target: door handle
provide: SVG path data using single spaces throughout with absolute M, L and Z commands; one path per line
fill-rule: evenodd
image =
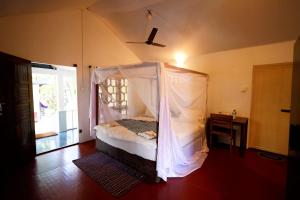
M 279 111 L 283 112 L 290 113 L 290 109 L 282 109 Z

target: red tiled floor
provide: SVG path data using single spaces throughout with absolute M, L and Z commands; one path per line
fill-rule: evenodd
M 177 178 L 169 179 L 168 183 L 152 184 L 147 184 L 143 183 L 139 185 L 120 199 L 149 199 L 153 200 L 172 199 L 231 199 L 284 199 L 286 170 L 287 165 L 285 161 L 274 161 L 265 159 L 257 156 L 255 150 L 247 150 L 245 158 L 240 158 L 237 151 L 231 153 L 226 149 L 218 149 L 214 148 L 210 152 L 208 157 L 201 169 L 196 171 L 184 178 Z M 106 192 L 71 162 L 73 160 L 96 151 L 94 142 L 89 142 L 53 152 L 36 157 L 35 161 L 12 177 L 6 185 L 6 190 L 4 199 L 40 199 L 44 200 L 65 199 L 69 200 L 76 199 L 116 199 Z

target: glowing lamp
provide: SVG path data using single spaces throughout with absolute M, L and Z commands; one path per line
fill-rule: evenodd
M 185 62 L 187 58 L 186 54 L 183 53 L 183 52 L 179 52 L 175 54 L 176 66 L 181 67 L 183 67 Z

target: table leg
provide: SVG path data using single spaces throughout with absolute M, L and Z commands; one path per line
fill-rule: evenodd
M 243 124 L 242 126 L 241 124 L 241 131 L 240 146 L 240 156 L 243 157 L 245 153 L 246 148 L 247 136 L 247 124 Z

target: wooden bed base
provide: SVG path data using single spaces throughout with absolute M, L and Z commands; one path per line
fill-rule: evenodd
M 104 142 L 97 138 L 96 139 L 96 149 L 123 163 L 144 174 L 145 176 L 145 181 L 150 182 L 154 182 L 159 183 L 160 179 L 157 175 L 156 166 L 156 162 L 154 161 L 149 160 L 133 154 L 131 154 L 121 149 L 112 146 Z

